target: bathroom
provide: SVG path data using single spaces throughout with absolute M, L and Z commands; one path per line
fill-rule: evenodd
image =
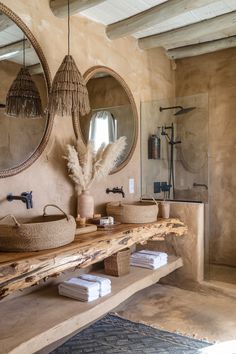
M 235 298 L 236 270 L 236 250 L 234 235 L 236 219 L 235 188 L 236 159 L 234 153 L 236 144 L 235 102 L 236 48 L 230 48 L 201 55 L 170 60 L 164 48 L 156 47 L 146 50 L 140 49 L 134 36 L 129 35 L 113 40 L 107 37 L 104 24 L 97 19 L 96 7 L 86 10 L 81 14 L 74 14 L 71 4 L 70 31 L 70 50 L 91 92 L 91 103 L 93 110 L 112 107 L 113 116 L 125 115 L 132 122 L 125 128 L 130 145 L 120 165 L 108 176 L 92 185 L 90 191 L 95 203 L 95 213 L 105 215 L 106 203 L 123 201 L 122 194 L 106 193 L 106 188 L 123 187 L 126 203 L 143 199 L 170 200 L 170 217 L 177 217 L 189 227 L 192 233 L 186 247 L 181 240 L 178 247 L 186 252 L 186 264 L 191 264 L 184 275 L 192 281 L 201 281 L 201 286 Z M 9 137 L 1 131 L 0 155 L 5 157 L 1 163 L 0 195 L 1 217 L 12 213 L 16 218 L 42 215 L 43 207 L 48 204 L 56 204 L 67 213 L 76 216 L 78 195 L 69 177 L 65 157 L 67 144 L 74 144 L 80 133 L 75 118 L 70 116 L 47 117 L 47 121 L 38 120 L 32 132 L 31 122 L 25 122 L 24 128 L 29 130 L 24 140 L 19 133 L 20 120 L 14 123 L 8 117 L 8 128 L 15 129 L 13 148 L 8 152 Z M 48 0 L 1 0 L 0 5 L 5 6 L 21 19 L 20 27 L 28 38 L 35 38 L 39 46 L 36 51 L 40 58 L 45 76 L 35 73 L 44 110 L 47 105 L 49 88 L 67 50 L 67 16 L 55 17 Z M 112 77 L 120 84 L 110 88 L 114 92 L 102 103 L 93 99 L 97 89 L 92 86 L 93 77 L 107 80 Z M 160 138 L 160 156 L 156 159 L 148 159 L 148 138 L 153 134 Z M 171 134 L 170 130 L 161 129 L 174 123 L 174 140 L 182 142 L 173 146 L 172 178 L 170 182 L 170 145 L 164 133 Z M 18 196 L 25 191 L 32 192 L 33 208 L 27 209 L 25 204 L 17 200 L 9 202 L 6 195 Z M 213 17 L 219 15 L 224 3 L 230 13 L 236 9 L 231 0 L 218 1 Z M 17 71 L 8 79 L 4 77 L 0 91 L 0 104 L 4 103 L 6 91 Z M 107 0 L 107 23 L 117 22 L 113 14 L 114 1 Z M 157 193 L 154 189 L 154 182 L 166 182 L 171 185 L 170 191 Z M 175 115 L 179 108 L 160 111 L 160 108 L 176 107 L 195 108 L 183 114 Z M 164 1 L 144 1 L 146 7 L 157 6 Z M 227 36 L 233 36 L 236 30 L 233 25 L 224 30 Z M 206 36 L 204 41 L 215 40 L 221 37 L 218 33 Z M 86 122 L 83 133 L 85 142 L 88 136 L 86 116 L 80 119 Z M 0 119 L 3 126 L 3 113 L 0 107 Z M 173 175 L 176 189 L 173 195 Z M 194 265 L 189 261 L 192 252 Z M 36 65 L 33 58 L 29 65 Z M 0 76 L 4 66 L 0 65 Z M 99 6 L 105 6 L 105 0 Z M 12 20 L 18 21 L 13 15 Z

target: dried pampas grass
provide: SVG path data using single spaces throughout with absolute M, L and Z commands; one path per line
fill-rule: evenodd
M 94 153 L 94 147 L 92 142 L 89 142 L 86 148 L 79 140 L 77 143 L 77 150 L 72 145 L 67 145 L 67 156 L 64 158 L 68 161 L 67 165 L 69 173 L 69 177 L 73 180 L 75 184 L 83 190 L 89 190 L 92 185 L 96 180 L 100 180 L 108 175 L 114 168 L 120 157 L 124 151 L 126 146 L 126 137 L 121 137 L 113 143 L 111 143 L 106 146 L 102 144 L 98 151 Z

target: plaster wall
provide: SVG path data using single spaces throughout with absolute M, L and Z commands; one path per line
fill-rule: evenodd
M 104 65 L 113 69 L 125 80 L 133 95 L 138 109 L 141 101 L 160 99 L 174 96 L 174 75 L 170 63 L 163 50 L 159 49 L 147 51 L 142 51 L 138 48 L 136 40 L 130 37 L 113 41 L 106 39 L 104 26 L 91 21 L 78 15 L 71 17 L 71 52 L 82 74 L 91 67 L 97 65 Z M 44 205 L 48 203 L 54 203 L 74 214 L 76 210 L 76 195 L 73 185 L 68 178 L 65 163 L 63 156 L 66 144 L 71 142 L 75 139 L 71 119 L 68 117 L 64 118 L 56 117 L 54 123 L 53 130 L 48 144 L 44 152 L 32 166 L 23 172 L 15 176 L 0 180 L 0 216 L 10 213 L 17 215 L 32 215 L 41 213 Z M 3 0 L 2 2 L 17 14 L 31 30 L 41 46 L 48 62 L 51 73 L 53 77 L 67 50 L 67 19 L 61 19 L 54 16 L 50 9 L 48 0 Z M 139 182 L 140 178 L 140 159 L 139 138 L 137 146 L 131 160 L 125 168 L 119 172 L 96 184 L 92 190 L 97 211 L 103 210 L 105 203 L 112 200 L 117 200 L 121 197 L 115 195 L 106 195 L 105 188 L 123 185 L 128 199 L 138 199 L 140 192 Z M 12 203 L 6 202 L 6 195 L 10 192 L 17 194 L 29 190 L 33 190 L 34 209 L 26 211 L 24 204 L 19 201 Z M 135 194 L 128 195 L 128 177 L 133 177 L 135 181 Z
M 214 263 L 236 266 L 236 245 L 235 240 L 236 218 L 236 206 L 235 202 L 236 194 L 236 125 L 235 117 L 236 105 L 236 87 L 235 83 L 236 71 L 236 48 L 177 61 L 176 78 L 176 96 L 182 96 L 195 95 L 201 93 L 208 93 L 209 101 L 209 151 L 208 153 L 209 169 L 209 243 L 210 261 Z
M 184 286 L 191 285 L 202 282 L 204 278 L 204 204 L 202 203 L 180 202 L 176 201 L 174 202 L 170 202 L 170 217 L 178 218 L 186 224 L 188 228 L 187 234 L 181 237 L 170 235 L 167 237 L 165 242 L 161 241 L 148 241 L 144 248 L 166 252 L 169 254 L 174 254 L 182 257 L 184 266 L 162 279 L 162 282 Z M 143 248 L 143 245 L 138 247 Z

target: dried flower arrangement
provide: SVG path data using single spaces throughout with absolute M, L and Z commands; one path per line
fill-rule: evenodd
M 67 161 L 67 165 L 70 177 L 78 188 L 83 191 L 89 190 L 93 183 L 100 180 L 108 175 L 114 168 L 119 158 L 122 154 L 126 146 L 126 137 L 121 137 L 113 143 L 111 143 L 106 146 L 102 144 L 96 153 L 94 150 L 93 142 L 89 142 L 86 147 L 81 140 L 77 140 L 77 149 L 73 146 L 67 144 L 67 156 L 65 157 Z

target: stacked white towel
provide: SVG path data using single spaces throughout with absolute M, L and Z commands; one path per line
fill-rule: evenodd
M 134 266 L 142 267 L 152 269 L 156 269 L 166 264 L 167 264 L 168 255 L 166 253 L 162 252 L 153 251 L 147 250 L 141 250 L 143 251 L 136 252 L 131 255 L 131 265 Z
M 90 302 L 99 298 L 100 287 L 99 283 L 95 282 L 90 282 L 82 279 L 76 278 L 71 278 L 71 279 L 60 284 L 59 283 L 58 290 L 60 295 L 66 296 L 77 300 Z
M 80 276 L 80 278 L 90 282 L 94 282 L 99 283 L 99 294 L 100 296 L 104 296 L 110 294 L 111 292 L 111 280 L 107 278 L 102 277 L 90 274 L 84 274 Z

